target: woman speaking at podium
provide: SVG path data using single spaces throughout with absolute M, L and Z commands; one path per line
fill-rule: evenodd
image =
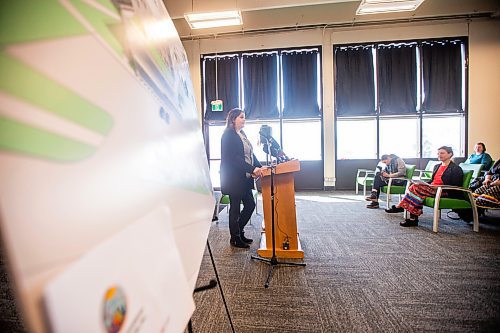
M 221 190 L 223 194 L 228 194 L 230 199 L 229 220 L 229 228 L 231 237 L 230 244 L 235 247 L 242 248 L 248 248 L 250 244 L 253 240 L 244 236 L 244 227 L 248 222 L 255 208 L 256 204 L 253 197 L 252 190 L 254 187 L 254 178 L 262 177 L 262 166 L 254 155 L 252 146 L 242 129 L 245 123 L 245 115 L 242 110 L 235 108 L 228 112 L 226 123 L 226 128 L 221 139 L 221 164 L 220 168 L 221 184 Z M 240 202 L 243 202 L 243 210 L 240 211 Z

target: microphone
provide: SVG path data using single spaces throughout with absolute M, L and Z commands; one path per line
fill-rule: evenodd
M 289 161 L 288 156 L 284 153 L 279 144 L 272 136 L 272 127 L 266 125 L 262 125 L 259 131 L 261 142 L 267 142 L 263 146 L 263 151 L 267 154 L 269 154 L 277 159 L 278 163 Z

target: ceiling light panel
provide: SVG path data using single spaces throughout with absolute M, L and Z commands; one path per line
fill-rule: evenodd
M 224 11 L 222 12 L 196 13 L 185 14 L 184 16 L 186 20 L 192 29 L 198 29 L 237 25 L 242 25 L 241 11 Z
M 359 15 L 386 13 L 395 12 L 412 11 L 419 7 L 424 0 L 362 0 L 357 10 L 356 14 Z

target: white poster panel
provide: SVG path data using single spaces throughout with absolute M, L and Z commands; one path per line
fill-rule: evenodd
M 175 245 L 171 228 L 168 208 L 160 208 L 121 231 L 88 252 L 80 259 L 73 263 L 46 286 L 44 298 L 50 323 L 50 331 L 57 333 L 71 332 L 76 333 L 101 332 L 115 331 L 144 333 L 155 332 L 182 332 L 195 305 L 189 296 L 192 291 L 184 277 L 179 254 Z
M 46 329 L 42 313 L 42 294 L 46 285 L 91 250 L 125 228 L 165 205 L 170 211 L 170 225 L 185 279 L 190 289 L 194 287 L 204 249 L 214 205 L 212 189 L 186 56 L 179 38 L 162 2 L 158 0 L 31 0 L 31 1 L 1 1 L 0 40 L 0 226 L 4 244 L 24 313 L 31 331 L 42 332 Z

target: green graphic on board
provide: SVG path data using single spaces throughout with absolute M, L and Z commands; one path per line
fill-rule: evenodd
M 88 31 L 56 0 L 49 0 L 45 1 L 35 0 L 0 0 L 0 49 L 7 45 L 49 39 L 55 39 L 65 37 L 88 34 Z
M 4 150 L 32 155 L 44 158 L 70 162 L 84 159 L 89 157 L 95 152 L 96 148 L 86 144 L 24 124 L 0 116 L 0 150 Z
M 19 0 L 15 1 L 0 0 L 0 91 L 32 105 L 43 111 L 51 113 L 68 121 L 72 122 L 100 135 L 107 135 L 113 126 L 113 119 L 106 111 L 62 85 L 6 53 L 5 48 L 12 45 L 91 34 L 58 0 Z M 65 161 L 76 161 L 89 157 L 97 148 L 35 127 L 2 117 L 1 126 L 0 149 Z M 108 45 L 116 52 L 123 55 L 123 50 L 108 27 L 120 23 L 119 16 L 112 2 L 103 0 L 97 2 L 107 10 L 117 15 L 112 17 L 95 8 L 85 4 L 79 0 L 71 0 L 73 4 Z
M 60 83 L 14 56 L 8 47 L 14 48 L 18 45 L 55 40 L 61 41 L 80 36 L 95 36 L 121 59 L 130 59 L 130 55 L 125 51 L 128 44 L 125 34 L 125 27 L 118 11 L 111 0 L 67 0 L 64 5 L 59 0 L 0 0 L 0 92 L 5 96 L 33 106 L 38 111 L 45 112 L 90 131 L 103 139 L 108 135 L 114 124 L 111 115 L 88 99 L 81 96 L 75 91 Z M 62 162 L 77 162 L 91 157 L 99 148 L 99 144 L 88 143 L 56 133 L 35 122 L 25 123 L 7 115 L 22 111 L 6 109 L 0 105 L 0 151 L 9 152 Z M 173 85 L 175 80 L 172 65 L 177 63 L 175 57 L 168 50 L 149 44 L 147 48 L 159 74 L 157 79 Z M 173 186 L 204 194 L 211 194 L 211 186 L 205 174 L 195 178 L 171 180 Z M 130 19 L 140 33 L 145 33 L 149 20 L 134 15 Z M 176 88 L 167 84 L 167 90 Z M 64 50 L 53 50 L 58 53 Z
M 105 7 L 109 10 L 116 12 L 116 8 L 113 4 L 112 1 L 108 0 L 94 0 L 98 3 Z
M 121 45 L 111 30 L 113 27 L 117 27 L 121 22 L 122 20 L 111 17 L 95 8 L 90 6 L 82 1 L 78 0 L 72 0 L 71 2 L 92 26 L 96 31 L 113 50 L 121 56 L 125 56 Z M 101 0 L 101 3 L 107 3 L 107 8 L 115 13 L 116 17 L 120 17 L 114 6 L 108 1 Z
M 113 118 L 103 110 L 65 87 L 55 82 L 36 71 L 4 53 L 0 52 L 0 91 L 4 92 L 28 103 L 36 106 L 41 110 L 51 113 L 88 129 L 100 135 L 106 135 L 111 129 L 113 125 Z M 64 161 L 77 161 L 89 157 L 98 148 L 39 129 L 2 117 L 0 123 L 0 150 L 7 150 L 15 152 Z
M 22 43 L 41 40 L 54 39 L 73 36 L 91 34 L 88 30 L 56 0 L 47 0 L 43 1 L 37 0 L 0 0 L 0 48 L 10 44 Z M 82 0 L 72 0 L 71 2 L 92 26 L 96 31 L 111 48 L 120 55 L 123 56 L 124 52 L 119 42 L 115 37 L 111 30 L 115 26 L 121 22 L 119 15 L 114 6 L 110 1 L 103 0 L 97 1 L 109 11 L 117 15 L 112 17 L 101 11 L 84 3 Z
M 102 134 L 107 134 L 112 127 L 113 121 L 110 115 L 95 105 L 76 94 L 67 88 L 48 78 L 36 71 L 4 53 L 0 53 L 0 89 L 8 93 L 21 99 L 68 120 L 83 126 L 95 132 Z

